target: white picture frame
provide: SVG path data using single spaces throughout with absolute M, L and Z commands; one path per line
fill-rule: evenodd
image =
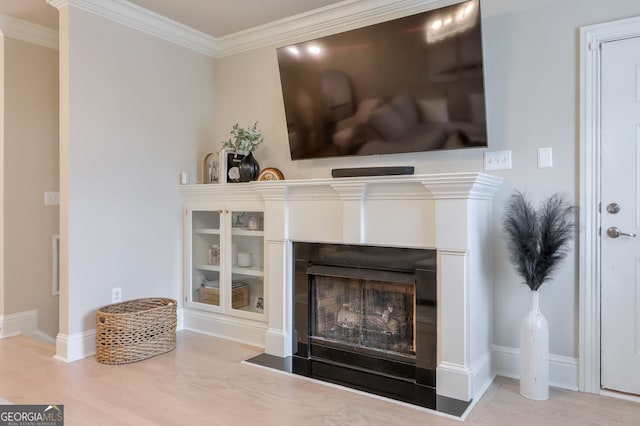
M 221 174 L 224 174 L 222 169 L 220 167 L 220 153 L 214 151 L 206 154 L 203 161 L 202 170 L 202 184 L 214 184 L 220 182 Z

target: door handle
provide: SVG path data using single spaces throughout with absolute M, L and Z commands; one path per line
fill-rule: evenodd
M 619 228 L 615 227 L 611 227 L 607 229 L 607 235 L 611 238 L 617 238 L 621 236 L 634 237 L 638 236 L 634 233 L 627 233 L 621 232 Z

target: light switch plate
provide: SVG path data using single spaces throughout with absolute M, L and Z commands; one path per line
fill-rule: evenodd
M 539 148 L 538 151 L 538 168 L 549 168 L 553 167 L 552 152 L 552 148 L 548 147 L 544 148 Z
M 512 151 L 509 150 L 505 151 L 485 152 L 484 155 L 484 170 L 498 170 L 511 169 L 512 167 L 511 155 Z

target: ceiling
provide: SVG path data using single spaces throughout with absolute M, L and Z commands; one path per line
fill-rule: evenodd
M 130 2 L 216 38 L 231 34 L 299 14 L 341 2 L 344 0 L 271 0 L 267 1 L 247 0 L 129 0 Z M 54 7 L 47 4 L 45 0 L 0 0 L 0 14 L 11 16 L 43 26 L 54 29 L 58 29 L 58 12 Z
M 172 19 L 192 28 L 217 38 L 302 13 L 341 2 L 341 0 L 215 0 L 130 0 L 130 2 Z

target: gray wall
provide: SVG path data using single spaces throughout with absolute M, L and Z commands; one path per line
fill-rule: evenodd
M 38 310 L 38 329 L 54 339 L 58 331 L 58 296 L 52 296 L 52 235 L 58 234 L 59 206 L 44 206 L 44 191 L 58 191 L 58 51 L 4 36 L 4 165 L 4 270 L 5 314 L 14 314 L 34 310 Z

